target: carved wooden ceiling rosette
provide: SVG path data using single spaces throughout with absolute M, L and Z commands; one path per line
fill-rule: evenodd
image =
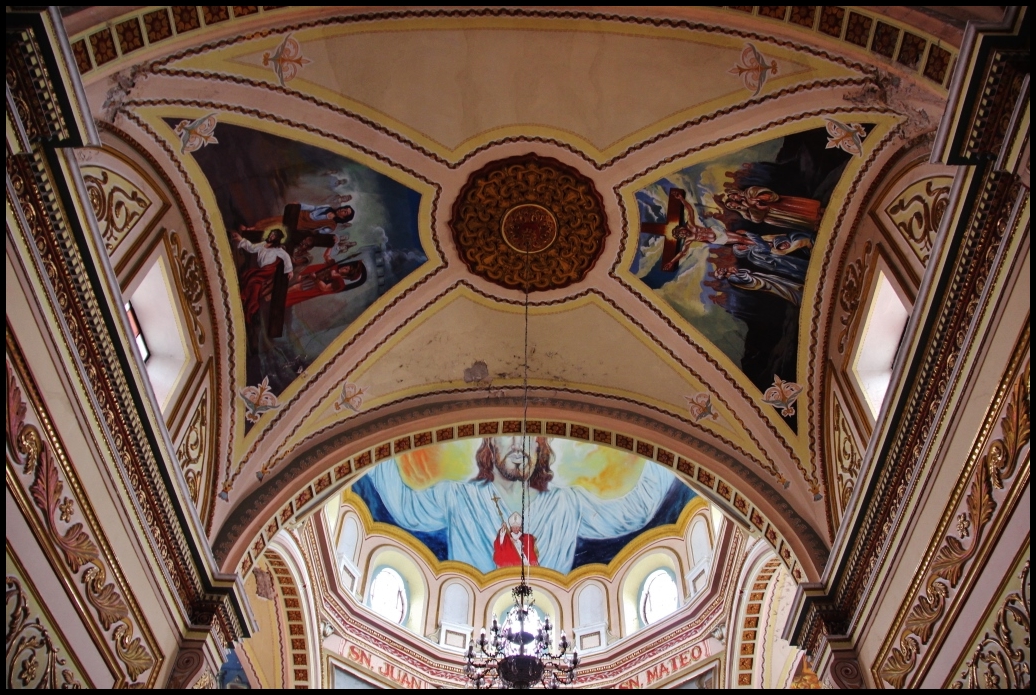
M 564 288 L 583 279 L 601 255 L 608 230 L 601 197 L 591 180 L 573 168 L 552 158 L 529 154 L 493 162 L 472 174 L 462 189 L 454 206 L 450 224 L 461 258 L 472 273 L 507 288 L 533 291 Z

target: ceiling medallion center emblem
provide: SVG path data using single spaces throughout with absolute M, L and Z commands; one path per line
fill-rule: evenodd
M 506 243 L 519 253 L 539 253 L 550 247 L 557 238 L 558 228 L 557 220 L 549 210 L 537 204 L 525 203 L 513 207 L 505 213 L 501 226 L 501 233 Z
M 608 231 L 602 198 L 590 179 L 575 169 L 552 158 L 529 154 L 490 163 L 472 174 L 461 190 L 453 209 L 450 226 L 462 260 L 472 273 L 509 289 L 539 291 L 563 288 L 584 279 L 601 254 Z

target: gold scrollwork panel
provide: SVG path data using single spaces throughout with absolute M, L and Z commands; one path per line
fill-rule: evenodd
M 874 677 L 897 688 L 914 686 L 921 677 L 945 637 L 948 616 L 954 615 L 976 579 L 991 546 L 995 542 L 1022 491 L 1029 483 L 1030 395 L 1029 332 L 1026 327 L 1016 347 L 1010 364 L 985 419 L 975 447 L 969 456 L 941 521 L 933 543 L 921 563 L 913 583 L 874 665 Z M 998 427 L 999 435 L 994 438 L 993 433 Z
M 1027 689 L 1031 686 L 1030 617 L 1029 537 L 1024 542 L 1024 549 L 1009 576 L 1010 581 L 997 595 L 989 614 L 967 650 L 966 655 L 954 673 L 960 675 L 948 686 L 952 689 Z
M 85 684 L 94 687 L 82 667 L 68 646 L 68 642 L 38 594 L 9 544 L 6 550 L 6 583 L 5 588 L 7 689 L 81 689 Z
M 6 406 L 7 486 L 80 615 L 115 678 L 115 686 L 153 686 L 162 662 L 162 655 L 101 528 L 98 518 L 68 458 L 18 346 L 8 329 L 7 338 L 7 401 Z
M 205 466 L 209 450 L 208 390 L 202 394 L 177 449 L 177 458 L 185 479 L 192 500 L 200 513 L 201 492 L 205 477 Z
M 932 250 L 935 237 L 947 208 L 953 178 L 949 176 L 932 176 L 912 183 L 899 194 L 885 209 L 885 213 L 913 251 L 922 265 L 927 265 Z
M 838 352 L 843 353 L 847 345 L 851 340 L 855 329 L 857 312 L 867 287 L 868 277 L 868 271 L 871 266 L 873 243 L 867 240 L 862 252 L 847 266 L 842 278 L 842 282 L 838 297 L 838 301 L 842 311 L 839 321 L 842 327 L 838 337 Z
M 835 395 L 832 387 L 830 397 L 832 405 L 830 425 L 830 457 L 832 462 L 833 476 L 829 489 L 834 490 L 834 501 L 836 508 L 837 518 L 840 520 L 845 511 L 856 484 L 862 464 L 862 457 L 851 425 L 840 399 Z
M 191 323 L 192 329 L 199 345 L 204 345 L 206 341 L 206 334 L 201 320 L 205 296 L 204 291 L 204 275 L 200 262 L 197 257 L 182 241 L 176 232 L 170 232 L 169 237 L 178 283 L 178 287 L 183 297 L 187 316 Z
M 81 168 L 90 204 L 98 224 L 107 251 L 110 256 L 145 217 L 147 212 L 154 204 L 141 188 L 114 171 L 93 165 Z

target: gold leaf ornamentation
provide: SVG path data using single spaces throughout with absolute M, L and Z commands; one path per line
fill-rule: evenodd
M 69 497 L 61 498 L 64 486 L 59 469 L 46 441 L 42 440 L 34 426 L 23 422 L 27 409 L 18 389 L 16 403 L 12 398 L 13 371 L 8 361 L 8 408 L 21 406 L 21 430 L 17 434 L 20 442 L 27 429 L 37 433 L 38 457 L 29 491 L 33 502 L 41 513 L 45 531 L 59 551 L 69 571 L 75 576 L 85 566 L 81 577 L 87 601 L 94 609 L 104 631 L 117 624 L 113 635 L 116 651 L 122 659 L 132 681 L 155 664 L 154 656 L 138 637 L 133 637 L 134 630 L 127 605 L 114 583 L 106 581 L 107 571 L 97 545 L 87 532 L 82 522 L 76 521 L 62 531 L 58 524 L 68 524 L 75 512 L 75 502 Z M 23 673 L 30 681 L 35 677 L 34 657 L 22 661 Z M 15 462 L 24 463 L 28 453 L 20 451 L 15 453 Z M 10 650 L 11 646 L 9 629 L 9 681 L 11 672 Z M 8 427 L 12 424 L 9 414 Z
M 988 631 L 975 648 L 974 655 L 968 662 L 965 670 L 951 688 L 956 689 L 1027 689 L 1031 687 L 1030 660 L 1030 604 L 1029 561 L 1026 561 L 1019 577 L 1020 585 L 1019 590 L 1008 595 L 997 615 L 992 634 Z M 1017 643 L 1014 636 L 1019 632 L 1024 636 Z M 1018 629 L 1012 629 L 1012 622 Z
M 898 689 L 903 687 L 914 668 L 921 650 L 931 639 L 935 629 L 943 618 L 951 592 L 956 589 L 970 561 L 979 548 L 997 507 L 993 494 L 994 486 L 1001 488 L 1017 471 L 1018 454 L 1029 441 L 1029 366 L 1027 362 L 1012 390 L 1001 421 L 1002 437 L 992 443 L 984 456 L 977 463 L 965 503 L 971 529 L 963 537 L 973 537 L 967 546 L 962 539 L 954 536 L 944 538 L 929 567 L 924 581 L 925 593 L 918 597 L 908 614 L 898 642 L 879 669 L 879 676 Z
M 207 390 L 202 396 L 198 406 L 195 411 L 185 434 L 177 450 L 177 457 L 187 483 L 190 495 L 196 506 L 199 502 L 200 490 L 205 461 L 208 424 L 207 415 L 207 399 L 208 395 Z
M 835 459 L 836 487 L 838 494 L 838 504 L 840 513 L 844 513 L 855 486 L 856 481 L 862 464 L 862 459 L 857 444 L 841 406 L 836 399 L 833 416 L 833 450 Z
M 126 179 L 111 171 L 97 167 L 83 167 L 83 177 L 88 197 L 108 253 L 112 253 L 151 206 L 152 202 L 146 197 L 142 191 Z
M 507 288 L 539 291 L 566 287 L 583 279 L 602 253 L 608 229 L 602 199 L 591 180 L 573 168 L 551 158 L 531 154 L 492 162 L 471 175 L 459 194 L 449 223 L 462 260 L 472 273 Z
M 18 578 L 7 575 L 5 590 L 5 607 L 8 618 L 6 636 L 7 689 L 47 689 L 66 688 L 80 689 L 84 686 L 70 669 L 62 668 L 67 660 L 59 655 L 60 650 L 54 643 L 48 631 L 38 616 L 33 619 L 26 594 Z M 14 684 L 15 673 L 19 683 Z
M 204 344 L 206 339 L 204 328 L 200 319 L 202 312 L 202 302 L 204 298 L 204 278 L 202 269 L 196 255 L 190 252 L 182 243 L 179 236 L 176 232 L 171 232 L 170 239 L 182 290 L 190 306 L 189 316 L 192 322 L 192 328 L 200 345 Z
M 849 264 L 843 277 L 841 292 L 839 296 L 839 302 L 842 308 L 846 313 L 839 318 L 843 328 L 839 334 L 838 349 L 839 353 L 844 352 L 865 287 L 865 278 L 873 246 L 872 242 L 868 241 L 860 258 Z
M 922 264 L 927 264 L 933 246 L 933 242 L 948 204 L 952 178 L 947 176 L 935 176 L 915 182 L 903 191 L 898 198 L 887 207 L 885 212 L 908 242 Z

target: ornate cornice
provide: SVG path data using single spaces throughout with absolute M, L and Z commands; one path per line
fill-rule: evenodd
M 1026 330 L 984 424 L 979 441 L 960 476 L 933 541 L 920 566 L 906 601 L 902 605 L 874 667 L 875 680 L 883 680 L 897 688 L 909 687 L 917 682 L 942 642 L 944 622 L 975 582 L 976 574 L 982 565 L 981 559 L 995 541 L 1029 479 L 1029 460 L 1026 451 L 1030 438 L 1029 344 Z M 998 420 L 1002 435 L 987 445 L 987 438 Z
M 59 437 L 19 347 L 8 327 L 7 335 L 6 396 L 7 487 L 60 580 L 71 597 L 113 675 L 115 685 L 154 685 L 164 658 L 106 538 L 97 515 Z
M 7 13 L 8 58 L 7 81 L 8 93 L 18 106 L 20 123 L 7 122 L 16 129 L 21 150 L 13 153 L 8 139 L 7 175 L 9 204 L 17 216 L 11 232 L 24 238 L 19 250 L 46 292 L 39 299 L 58 320 L 55 337 L 74 359 L 71 367 L 96 414 L 112 459 L 118 462 L 116 473 L 133 496 L 127 503 L 148 531 L 154 553 L 164 567 L 164 576 L 181 605 L 186 623 L 211 627 L 224 648 L 243 635 L 245 610 L 234 583 L 227 578 L 220 583 L 192 531 L 191 521 L 178 502 L 171 454 L 162 447 L 161 423 L 147 415 L 145 390 L 127 374 L 135 374 L 123 335 L 118 334 L 123 321 L 113 312 L 104 293 L 113 283 L 102 275 L 105 264 L 92 255 L 104 245 L 90 228 L 74 211 L 89 209 L 88 201 L 78 206 L 73 193 L 75 186 L 61 175 L 63 159 L 56 148 L 82 146 L 97 136 L 82 125 L 82 115 L 75 111 L 76 91 L 60 68 L 63 56 L 50 14 Z
M 903 383 L 891 411 L 889 433 L 873 450 L 877 465 L 869 466 L 869 479 L 857 482 L 867 490 L 860 502 L 865 511 L 857 516 L 849 535 L 853 540 L 829 568 L 830 588 L 821 595 L 806 597 L 791 633 L 793 641 L 817 658 L 827 637 L 845 635 L 866 600 L 867 591 L 887 552 L 888 540 L 897 533 L 905 505 L 912 498 L 920 476 L 924 456 L 950 410 L 946 402 L 973 356 L 976 328 L 984 323 L 993 303 L 989 295 L 1003 278 L 1008 265 L 1001 259 L 1027 231 L 1017 218 L 1023 191 L 1014 176 L 980 163 L 955 203 L 960 211 L 957 224 L 933 255 L 928 277 L 932 309 L 918 328 L 916 346 L 903 369 Z M 989 79 L 988 71 L 979 77 L 986 99 L 1016 99 L 1012 81 Z M 995 157 L 995 152 L 984 152 L 983 158 Z M 975 127 L 971 121 L 960 128 Z

